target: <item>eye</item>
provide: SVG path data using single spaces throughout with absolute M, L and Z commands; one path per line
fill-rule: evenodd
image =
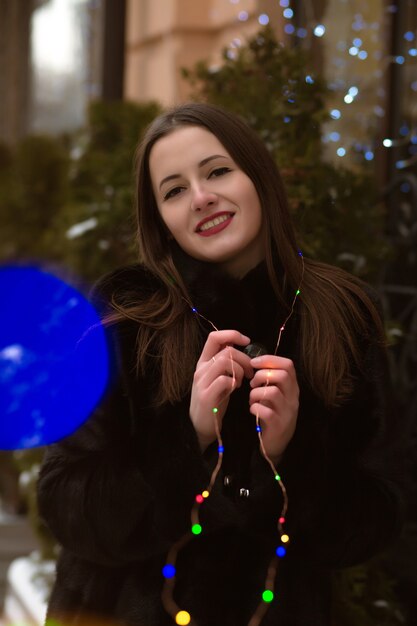
M 215 169 L 209 174 L 209 178 L 212 177 L 217 177 L 222 176 L 227 173 L 231 171 L 230 168 L 223 166 L 225 167 L 220 167 Z
M 179 194 L 183 189 L 183 187 L 178 186 L 171 189 L 163 196 L 163 200 L 167 200 Z

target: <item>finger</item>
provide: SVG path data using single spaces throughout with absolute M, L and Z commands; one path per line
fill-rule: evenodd
M 248 345 L 250 342 L 250 338 L 234 330 L 223 330 L 219 331 L 212 331 L 208 336 L 200 356 L 199 361 L 207 361 L 211 359 L 228 344 L 232 344 L 244 346 Z
M 244 375 L 248 378 L 252 378 L 254 374 L 254 371 L 250 363 L 250 357 L 239 350 L 231 346 L 228 346 L 221 351 L 210 360 L 214 363 L 218 363 L 219 361 L 224 364 L 227 360 L 233 369 L 237 364 L 243 369 Z
M 286 370 L 278 369 L 264 369 L 260 370 L 257 370 L 254 376 L 250 382 L 250 386 L 253 388 L 266 385 L 270 385 L 277 386 L 285 390 L 289 389 L 296 384 L 296 379 L 291 373 Z
M 256 369 L 281 369 L 290 372 L 295 371 L 294 364 L 292 360 L 284 357 L 273 355 L 263 355 L 258 357 L 251 359 L 251 365 Z
M 234 368 L 238 365 L 242 368 L 245 376 L 250 379 L 254 376 L 254 371 L 250 363 L 250 358 L 242 352 L 231 346 L 227 346 L 210 359 L 206 361 L 202 361 L 202 357 L 197 364 L 196 372 L 206 372 L 210 370 L 214 372 L 220 372 L 223 370 L 227 371 L 232 375 Z
M 276 414 L 274 410 L 268 406 L 261 403 L 255 403 L 250 406 L 249 411 L 250 413 L 259 418 L 266 421 L 270 420 L 274 418 Z
M 237 383 L 235 379 L 227 375 L 223 375 L 216 378 L 206 390 L 201 395 L 201 400 L 214 408 L 219 406 L 237 387 Z
M 284 395 L 278 387 L 273 386 L 269 387 L 259 387 L 254 389 L 250 392 L 249 399 L 250 404 L 259 403 L 264 404 L 272 408 L 278 408 L 279 404 L 284 400 Z
M 228 359 L 218 358 L 212 365 L 205 368 L 204 372 L 199 380 L 200 384 L 204 388 L 208 388 L 217 379 L 223 377 L 236 380 L 235 386 L 240 386 L 244 376 L 244 369 L 237 363 L 233 363 Z

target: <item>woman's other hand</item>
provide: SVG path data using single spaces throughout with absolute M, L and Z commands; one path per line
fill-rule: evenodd
M 228 405 L 230 394 L 241 385 L 244 377 L 252 378 L 254 371 L 248 356 L 232 346 L 247 346 L 250 342 L 249 338 L 234 330 L 212 331 L 208 337 L 196 366 L 193 381 L 190 406 L 190 417 L 196 431 L 202 451 L 216 439 L 215 419 L 217 419 L 221 430 L 222 420 Z M 213 408 L 217 408 L 217 413 L 213 413 Z
M 299 388 L 293 362 L 287 358 L 271 355 L 264 355 L 250 360 L 251 365 L 257 370 L 250 383 L 252 389 L 249 396 L 250 412 L 259 416 L 262 429 L 262 440 L 267 454 L 273 462 L 277 463 L 292 437 L 295 431 L 299 405 Z

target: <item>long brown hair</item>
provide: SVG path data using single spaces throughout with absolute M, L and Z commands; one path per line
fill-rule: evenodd
M 297 246 L 296 238 L 281 177 L 276 165 L 263 142 L 242 119 L 218 107 L 204 103 L 186 103 L 169 110 L 158 117 L 149 127 L 137 151 L 137 199 L 138 241 L 140 260 L 164 286 L 142 302 L 113 302 L 116 313 L 112 321 L 125 317 L 132 317 L 140 322 L 137 341 L 137 366 L 143 370 L 149 352 L 159 354 L 163 380 L 156 399 L 158 403 L 178 401 L 190 388 L 200 343 L 199 327 L 195 316 L 190 316 L 186 300 L 190 301 L 186 286 L 173 261 L 167 230 L 159 214 L 153 192 L 149 168 L 149 156 L 152 148 L 158 140 L 180 127 L 190 125 L 202 127 L 213 133 L 238 165 L 252 181 L 257 191 L 263 213 L 265 258 L 270 279 L 278 298 L 282 301 L 283 295 L 276 273 L 276 258 L 284 270 L 286 283 L 294 292 L 299 286 L 302 278 L 300 313 L 300 356 L 305 376 L 316 393 L 329 406 L 337 406 L 351 393 L 353 368 L 361 366 L 360 338 L 373 326 L 379 339 L 383 339 L 383 329 L 378 313 L 359 280 L 338 268 L 307 259 L 304 260 L 304 274 Z

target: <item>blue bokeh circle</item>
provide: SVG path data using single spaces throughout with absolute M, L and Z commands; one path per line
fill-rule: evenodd
M 0 449 L 7 450 L 30 448 L 50 444 L 74 432 L 89 416 L 105 392 L 109 373 L 109 360 L 105 333 L 96 310 L 80 292 L 52 274 L 34 267 L 0 267 L 0 291 L 2 295 L 0 310 Z

